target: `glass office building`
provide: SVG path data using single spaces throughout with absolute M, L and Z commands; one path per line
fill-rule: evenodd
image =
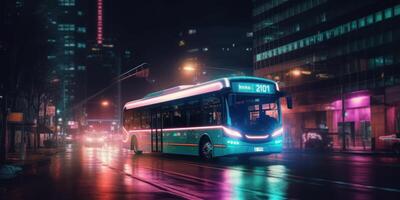
M 59 125 L 64 125 L 65 128 L 68 123 L 77 123 L 84 114 L 83 108 L 78 108 L 70 109 L 80 101 L 86 97 L 86 78 L 87 34 L 87 28 L 85 18 L 87 18 L 85 1 L 75 0 L 59 0 L 48 4 L 47 21 L 47 29 L 48 37 L 47 41 L 48 51 L 48 64 L 52 67 L 54 77 L 58 80 L 57 85 L 59 89 L 59 99 L 57 99 L 57 113 Z
M 400 2 L 392 0 L 383 1 L 377 0 L 351 1 L 332 0 L 253 0 L 254 34 L 254 75 L 272 79 L 278 81 L 281 88 L 290 92 L 295 100 L 295 108 L 285 113 L 286 143 L 286 148 L 303 148 L 305 143 L 304 133 L 311 129 L 323 130 L 333 141 L 334 147 L 358 150 L 384 149 L 389 147 L 378 137 L 399 132 L 400 126 L 400 50 Z

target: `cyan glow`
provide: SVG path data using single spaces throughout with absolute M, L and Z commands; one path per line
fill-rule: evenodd
M 264 147 L 254 147 L 254 151 L 257 152 L 263 152 L 264 151 Z
M 226 142 L 229 144 L 235 145 L 239 145 L 239 141 L 235 141 L 229 140 Z
M 283 128 L 279 128 L 279 129 L 275 131 L 272 133 L 272 137 L 277 137 L 283 135 Z
M 259 136 L 255 136 L 249 135 L 246 134 L 246 136 L 245 134 L 246 138 L 251 139 L 265 139 L 269 137 L 269 135 L 268 134 Z
M 281 144 L 282 143 L 282 139 L 278 139 L 273 142 L 276 144 Z
M 203 126 L 201 127 L 193 127 L 175 128 L 167 128 L 162 130 L 165 131 L 177 131 L 196 130 L 202 130 L 219 129 L 223 129 L 225 133 L 229 136 L 237 138 L 241 138 L 243 136 L 238 131 L 228 128 L 224 126 Z M 131 130 L 127 131 L 124 127 L 122 131 L 126 134 L 124 140 L 122 141 L 127 142 L 128 142 L 130 133 L 131 134 L 134 133 L 151 132 L 151 129 L 147 129 Z
M 240 134 L 241 133 L 237 131 L 223 126 L 223 129 L 226 134 L 232 137 L 242 138 L 241 137 L 243 136 Z
M 232 85 L 232 90 L 233 92 L 244 93 L 263 94 L 271 94 L 275 93 L 275 91 L 274 84 L 262 83 L 241 82 L 233 82 Z

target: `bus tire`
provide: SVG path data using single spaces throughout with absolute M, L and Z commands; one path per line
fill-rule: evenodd
M 137 138 L 134 136 L 132 136 L 131 141 L 131 150 L 133 150 L 135 154 L 142 154 L 142 151 L 137 149 L 138 145 L 137 144 Z
M 400 143 L 395 143 L 392 148 L 396 156 L 397 154 L 399 157 L 400 153 Z
M 249 155 L 238 155 L 237 157 L 240 162 L 245 162 L 249 161 L 249 160 L 251 156 Z
M 200 142 L 199 151 L 199 155 L 202 160 L 209 161 L 213 159 L 213 146 L 209 138 L 207 137 L 203 137 Z

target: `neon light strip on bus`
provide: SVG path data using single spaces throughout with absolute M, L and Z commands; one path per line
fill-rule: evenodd
M 164 131 L 176 131 L 193 130 L 202 130 L 219 129 L 223 129 L 226 134 L 233 137 L 242 137 L 240 133 L 240 132 L 237 131 L 226 127 L 224 126 L 204 126 L 202 127 L 193 127 L 175 128 L 171 128 L 161 129 Z M 126 132 L 132 133 L 149 132 L 151 132 L 151 129 L 143 129 L 139 130 L 132 130 Z
M 177 93 L 168 94 L 161 96 L 143 100 L 136 101 L 129 103 L 127 103 L 125 107 L 126 109 L 130 109 L 139 107 L 149 105 L 165 102 L 177 99 L 179 99 L 187 97 L 216 91 L 220 90 L 225 86 L 220 82 L 217 82 L 213 83 L 184 90 L 176 92 Z
M 269 135 L 257 136 L 246 135 L 245 134 L 246 138 L 251 139 L 265 139 L 269 137 Z

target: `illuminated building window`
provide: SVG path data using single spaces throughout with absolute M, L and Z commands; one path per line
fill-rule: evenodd
M 393 12 L 392 8 L 387 8 L 384 12 L 384 18 L 387 19 L 392 17 L 393 13 Z
M 86 48 L 86 44 L 84 43 L 78 43 L 77 46 L 79 48 Z
M 86 27 L 78 27 L 77 30 L 77 32 L 84 33 L 86 33 Z
M 195 29 L 189 29 L 188 32 L 189 35 L 192 35 L 197 33 L 197 30 Z
M 61 31 L 75 31 L 75 25 L 73 24 L 59 24 L 58 26 L 58 30 Z
M 64 46 L 67 47 L 74 47 L 76 45 L 73 43 L 65 43 Z
M 185 45 L 185 41 L 184 40 L 180 40 L 178 43 L 178 46 L 184 46 Z
M 200 50 L 197 48 L 193 48 L 195 49 L 190 49 L 186 51 L 189 53 L 198 52 Z
M 82 71 L 86 70 L 86 66 L 79 65 L 78 67 L 79 68 L 77 69 Z
M 400 15 L 400 5 L 396 5 L 398 6 L 395 6 L 394 11 L 394 15 L 397 15 L 395 16 Z
M 60 6 L 75 6 L 75 0 L 59 0 L 58 2 Z
M 66 50 L 65 52 L 64 50 L 64 55 L 74 55 L 74 51 L 72 50 Z
M 301 39 L 294 42 L 300 42 L 299 47 L 300 48 L 309 46 L 337 37 L 355 30 L 387 19 L 393 17 L 393 8 L 388 8 L 383 11 L 375 12 L 375 23 L 371 15 L 367 16 L 338 26 L 311 36 Z M 260 61 L 276 56 L 293 51 L 294 49 L 292 48 L 288 51 L 288 46 L 292 44 L 287 44 L 262 52 L 256 55 L 256 61 Z M 360 48 L 366 48 L 365 42 L 360 42 Z M 377 43 L 382 44 L 383 42 L 381 38 L 378 38 Z M 320 34 L 326 37 L 319 37 Z M 394 7 L 396 9 L 398 5 Z
M 382 12 L 380 11 L 376 13 L 375 14 L 375 21 L 377 22 L 381 21 L 383 17 L 382 16 Z
M 366 21 L 367 25 L 372 24 L 374 22 L 374 18 L 373 15 L 369 15 L 368 17 L 367 15 Z
M 83 16 L 83 12 L 81 11 L 79 11 L 77 12 L 78 16 Z

